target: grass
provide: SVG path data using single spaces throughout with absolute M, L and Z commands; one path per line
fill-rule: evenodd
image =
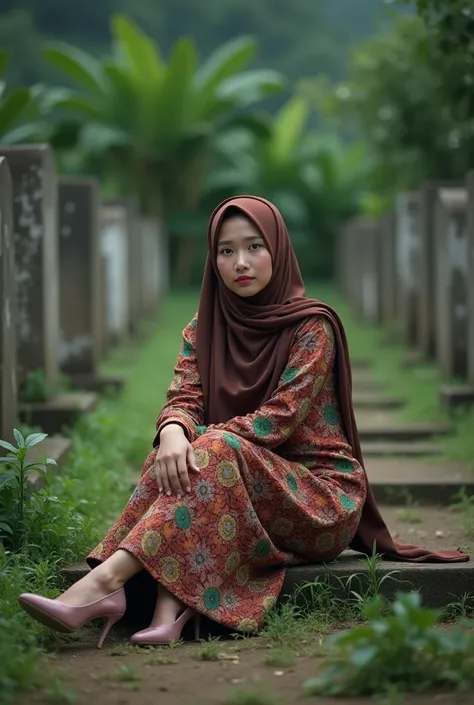
M 96 544 L 124 506 L 130 494 L 130 485 L 125 479 L 131 468 L 137 471 L 150 451 L 154 432 L 154 424 L 173 374 L 173 369 L 180 343 L 179 334 L 195 312 L 197 299 L 189 295 L 174 296 L 167 306 L 163 317 L 153 334 L 140 348 L 134 345 L 114 351 L 104 368 L 108 371 L 121 372 L 128 380 L 122 397 L 103 399 L 94 413 L 82 420 L 71 433 L 72 450 L 61 473 L 49 479 L 44 488 L 33 496 L 28 508 L 28 538 L 22 551 L 14 556 L 0 549 L 0 702 L 9 702 L 15 691 L 29 689 L 41 682 L 45 655 L 52 638 L 51 633 L 32 621 L 17 607 L 17 596 L 22 592 L 37 592 L 54 598 L 63 588 L 60 572 L 61 565 L 82 559 Z

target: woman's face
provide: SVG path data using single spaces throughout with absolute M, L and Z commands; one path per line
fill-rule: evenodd
M 217 266 L 221 277 L 226 287 L 234 293 L 242 297 L 250 297 L 262 291 L 270 281 L 272 276 L 272 262 L 271 255 L 260 232 L 246 216 L 237 215 L 227 219 L 222 223 L 218 237 L 217 250 Z

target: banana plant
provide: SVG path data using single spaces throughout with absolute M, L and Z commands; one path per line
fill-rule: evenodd
M 10 55 L 4 50 L 0 50 L 0 144 L 14 144 L 22 142 L 33 141 L 38 138 L 44 137 L 48 132 L 46 125 L 39 120 L 39 104 L 35 101 L 39 91 L 37 87 L 30 89 L 20 87 L 9 90 L 4 78 Z
M 256 42 L 248 37 L 227 42 L 203 62 L 199 62 L 196 46 L 191 39 L 181 38 L 174 44 L 167 62 L 163 59 L 158 44 L 123 14 L 111 17 L 112 53 L 109 59 L 98 59 L 84 51 L 67 44 L 55 42 L 45 48 L 45 57 L 70 80 L 76 82 L 77 88 L 56 91 L 55 106 L 67 115 L 75 115 L 78 121 L 83 121 L 78 137 L 78 147 L 106 156 L 113 169 L 122 175 L 122 189 L 129 190 L 138 184 L 146 211 L 160 210 L 162 203 L 172 209 L 178 205 L 191 205 L 199 200 L 208 163 L 211 143 L 217 133 L 227 128 L 258 101 L 281 90 L 284 81 L 278 72 L 246 69 L 256 51 Z

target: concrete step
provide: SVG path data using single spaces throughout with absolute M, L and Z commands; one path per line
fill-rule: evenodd
M 359 391 L 354 391 L 353 396 L 352 394 L 353 403 L 356 413 L 360 410 L 383 410 L 398 409 L 402 408 L 405 402 L 402 397 L 392 396 L 379 391 L 371 391 L 361 390 Z
M 45 402 L 21 403 L 19 411 L 21 421 L 32 426 L 39 426 L 46 434 L 59 434 L 63 427 L 72 427 L 82 415 L 92 412 L 95 408 L 99 398 L 96 393 L 88 392 L 69 392 L 56 395 Z
M 432 441 L 392 441 L 366 440 L 362 439 L 361 444 L 364 458 L 381 457 L 397 457 L 402 458 L 426 456 L 438 456 L 444 451 L 441 445 Z
M 474 579 L 474 561 L 459 563 L 428 563 L 422 564 L 387 561 L 382 561 L 377 572 L 380 593 L 389 599 L 393 599 L 397 592 L 415 590 L 420 591 L 425 607 L 439 608 L 450 604 L 464 594 L 471 592 Z M 352 589 L 357 589 L 360 593 L 359 581 L 367 586 L 370 579 L 367 562 L 355 552 L 346 551 L 338 559 L 327 566 L 321 565 L 309 565 L 294 567 L 287 570 L 280 600 L 295 593 L 298 586 L 324 579 L 328 575 L 336 597 L 347 598 L 349 581 Z M 359 577 L 354 581 L 354 574 Z
M 410 498 L 420 504 L 447 505 L 452 504 L 455 500 L 455 496 L 464 488 L 469 495 L 474 494 L 474 474 L 465 464 L 443 459 L 424 460 L 408 458 L 367 457 L 365 461 L 365 466 L 376 498 L 379 503 L 394 504 L 401 501 L 405 498 Z
M 471 591 L 474 580 L 474 562 L 443 564 L 419 564 L 388 561 L 381 561 L 377 573 L 381 593 L 392 599 L 398 591 L 417 590 L 421 592 L 425 606 L 441 607 L 453 601 L 453 599 Z M 363 555 L 347 550 L 338 559 L 328 564 L 307 565 L 288 568 L 280 597 L 282 601 L 294 594 L 299 585 L 323 579 L 329 576 L 336 596 L 347 597 L 347 587 L 351 579 L 351 589 L 360 589 L 359 581 L 354 582 L 354 576 L 358 575 L 362 583 L 368 585 L 370 578 L 367 562 Z M 85 561 L 64 567 L 61 571 L 66 583 L 70 585 L 83 577 L 90 571 Z M 419 543 L 414 536 L 413 543 Z
M 60 471 L 62 465 L 66 459 L 71 447 L 71 441 L 67 438 L 60 436 L 49 436 L 43 441 L 29 450 L 26 457 L 27 462 L 32 462 L 39 461 L 41 464 L 47 458 L 51 458 L 56 461 L 57 466 L 49 465 L 47 469 L 49 473 L 54 473 Z M 39 490 L 43 485 L 45 479 L 43 475 L 30 471 L 27 475 L 27 483 L 29 488 L 33 491 Z
M 378 441 L 382 440 L 399 441 L 411 441 L 432 439 L 449 433 L 449 426 L 441 423 L 406 422 L 398 420 L 394 415 L 387 410 L 375 410 L 361 409 L 356 411 L 356 420 L 361 441 Z

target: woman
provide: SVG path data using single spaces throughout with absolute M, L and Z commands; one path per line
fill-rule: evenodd
M 283 583 L 286 566 L 332 560 L 348 547 L 369 555 L 374 547 L 386 558 L 411 561 L 464 561 L 469 557 L 455 551 L 432 552 L 424 548 L 394 543 L 379 513 L 363 467 L 351 399 L 351 377 L 347 344 L 342 324 L 333 309 L 306 296 L 298 265 L 281 213 L 270 203 L 258 197 L 246 196 L 226 200 L 212 213 L 208 233 L 208 259 L 205 268 L 198 314 L 184 330 L 183 343 L 165 405 L 159 417 L 153 451 L 146 460 L 140 480 L 121 517 L 87 559 L 92 571 L 55 600 L 26 594 L 19 597 L 21 606 L 39 621 L 59 631 L 75 629 L 94 617 L 108 620 L 99 642 L 99 649 L 109 629 L 125 613 L 125 583 L 144 570 L 157 582 L 157 597 L 151 626 L 131 637 L 135 644 L 160 644 L 179 638 L 185 622 L 202 614 L 237 631 L 257 632 L 267 611 L 275 605 Z

